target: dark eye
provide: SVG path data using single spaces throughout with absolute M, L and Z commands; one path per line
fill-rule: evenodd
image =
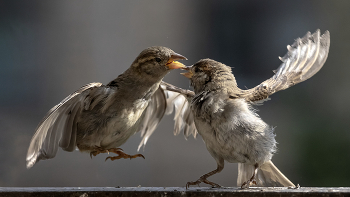
M 161 59 L 159 58 L 155 58 L 156 62 L 161 62 Z
M 195 67 L 195 72 L 200 72 L 200 69 L 197 67 Z

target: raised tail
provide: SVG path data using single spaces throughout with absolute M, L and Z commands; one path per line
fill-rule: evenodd
M 257 185 L 253 185 L 259 187 L 288 187 L 290 186 L 295 187 L 295 185 L 284 175 L 281 172 L 272 162 L 273 161 L 268 161 L 259 167 L 255 180 L 256 180 Z M 239 163 L 238 166 L 238 171 L 237 186 L 240 187 L 245 182 L 251 178 L 254 172 L 254 166 L 249 164 Z

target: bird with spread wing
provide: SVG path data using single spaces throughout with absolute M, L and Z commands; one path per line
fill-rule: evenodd
M 261 119 L 251 105 L 258 104 L 268 100 L 269 96 L 278 91 L 286 89 L 311 77 L 321 69 L 327 59 L 330 43 L 330 35 L 327 30 L 322 36 L 319 30 L 312 34 L 308 32 L 303 38 L 297 38 L 293 45 L 287 46 L 288 52 L 284 57 L 280 58 L 282 63 L 273 76 L 252 89 L 244 90 L 238 88 L 235 78 L 229 66 L 210 59 L 202 59 L 191 67 L 187 67 L 188 72 L 182 74 L 190 80 L 195 92 L 187 90 L 162 82 L 161 86 L 168 91 L 167 98 L 169 105 L 173 104 L 175 108 L 175 135 L 183 130 L 186 136 L 200 134 L 210 154 L 217 161 L 217 169 L 202 176 L 196 181 L 188 182 L 186 187 L 204 182 L 215 187 L 221 186 L 206 179 L 224 169 L 224 161 L 232 163 L 238 163 L 238 172 L 237 185 L 247 189 L 250 185 L 265 186 L 295 186 L 292 182 L 280 172 L 271 160 L 276 148 L 274 129 Z
M 27 163 L 27 168 L 31 168 L 34 164 L 41 160 L 49 159 L 55 157 L 59 147 L 66 151 L 74 151 L 77 147 L 80 151 L 90 153 L 91 157 L 101 153 L 107 153 L 112 152 L 118 155 L 105 158 L 113 160 L 123 158 L 145 157 L 141 154 L 131 155 L 124 153 L 122 149 L 118 148 L 128 140 L 128 138 L 137 132 L 141 132 L 143 138 L 141 144 L 145 144 L 148 138 L 156 128 L 165 113 L 167 104 L 164 90 L 160 88 L 160 84 L 164 76 L 172 70 L 184 67 L 184 65 L 176 60 L 182 60 L 186 58 L 168 48 L 156 46 L 158 47 L 150 47 L 142 51 L 128 69 L 107 85 L 100 83 L 89 83 L 73 93 L 51 109 L 39 124 L 34 135 L 31 140 L 26 159 Z

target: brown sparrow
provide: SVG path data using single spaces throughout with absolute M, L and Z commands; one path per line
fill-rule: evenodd
M 202 182 L 217 187 L 221 186 L 206 179 L 224 169 L 224 161 L 231 163 L 238 163 L 238 174 L 237 185 L 247 189 L 252 184 L 259 186 L 295 186 L 292 182 L 280 172 L 271 160 L 276 148 L 274 129 L 261 119 L 252 106 L 267 100 L 269 96 L 278 91 L 285 89 L 310 78 L 320 70 L 327 59 L 330 43 L 330 35 L 327 30 L 321 37 L 319 29 L 313 35 L 309 31 L 302 39 L 298 38 L 292 46 L 287 45 L 288 53 L 281 59 L 283 63 L 275 72 L 274 76 L 251 89 L 245 90 L 239 89 L 230 67 L 210 59 L 202 59 L 191 67 L 187 68 L 188 72 L 182 74 L 190 79 L 194 92 L 176 87 L 162 82 L 162 87 L 168 90 L 168 102 L 175 104 L 175 134 L 184 129 L 186 135 L 199 133 L 203 139 L 207 149 L 217 163 L 217 169 L 202 176 L 196 181 L 186 183 L 186 188 L 192 185 L 196 185 Z
M 100 83 L 90 83 L 84 86 L 70 95 L 50 110 L 38 126 L 30 144 L 26 158 L 27 164 L 27 168 L 31 168 L 37 161 L 53 158 L 56 154 L 59 146 L 66 151 L 74 151 L 77 147 L 80 151 L 90 153 L 90 156 L 95 156 L 100 153 L 107 153 L 112 152 L 118 154 L 118 156 L 105 158 L 113 160 L 123 158 L 145 157 L 141 154 L 133 155 L 129 155 L 125 153 L 118 147 L 125 143 L 130 136 L 140 131 L 143 137 L 140 146 L 145 144 L 148 138 L 155 129 L 165 113 L 166 107 L 166 99 L 164 91 L 160 87 L 160 83 L 165 75 L 172 69 L 177 69 L 185 66 L 174 60 L 181 60 L 187 58 L 165 47 L 155 46 L 143 50 L 127 70 L 107 85 Z

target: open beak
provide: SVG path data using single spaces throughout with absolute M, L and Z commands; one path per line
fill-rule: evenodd
M 170 58 L 166 64 L 166 66 L 170 69 L 175 69 L 184 68 L 187 67 L 183 64 L 175 60 L 187 60 L 187 58 L 179 54 L 175 53 L 173 53 Z
M 179 73 L 186 77 L 190 79 L 192 78 L 193 74 L 191 71 L 190 69 L 189 71 L 189 66 L 188 68 L 187 66 L 185 70 L 188 70 L 188 72 L 184 73 Z

